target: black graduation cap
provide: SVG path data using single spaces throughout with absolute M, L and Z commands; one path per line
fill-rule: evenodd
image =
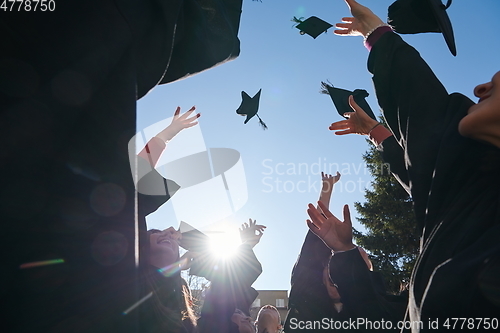
M 354 100 L 365 112 L 368 115 L 373 119 L 377 120 L 373 112 L 368 104 L 365 99 L 369 94 L 366 90 L 360 89 L 356 89 L 353 91 L 348 90 L 334 87 L 328 83 L 322 82 L 322 87 L 321 92 L 325 94 L 329 94 L 339 114 L 344 117 L 344 114 L 348 112 L 353 112 L 353 110 L 350 106 L 348 100 L 350 95 L 353 95 Z
M 294 17 L 292 21 L 299 23 L 295 27 L 300 30 L 300 34 L 307 34 L 313 37 L 314 39 L 322 33 L 327 31 L 333 25 L 315 16 L 312 16 L 303 21 Z
M 456 48 L 452 26 L 446 10 L 451 4 L 453 0 L 448 0 L 445 6 L 441 0 L 398 0 L 389 6 L 388 11 L 388 22 L 396 32 L 403 34 L 412 34 L 430 32 L 442 32 L 445 40 L 451 53 L 456 57 Z
M 252 117 L 257 116 L 259 120 L 260 125 L 265 129 L 267 129 L 267 126 L 261 119 L 257 114 L 259 106 L 260 95 L 262 88 L 252 98 L 244 91 L 241 92 L 242 96 L 242 101 L 240 105 L 236 111 L 236 113 L 247 117 L 243 124 L 246 124 Z
M 185 222 L 181 221 L 179 229 L 181 233 L 182 237 L 179 242 L 179 246 L 187 250 L 195 252 L 206 252 L 210 245 L 210 238 L 205 234 Z

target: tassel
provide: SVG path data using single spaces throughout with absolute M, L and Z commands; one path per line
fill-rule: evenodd
M 303 22 L 304 17 L 302 17 L 298 18 L 294 16 L 291 20 L 292 22 L 297 23 L 293 25 L 295 26 Z
M 268 128 L 267 126 L 261 119 L 257 114 L 256 116 L 258 117 L 260 125 L 261 125 L 264 130 L 267 130 Z
M 333 84 L 332 86 L 331 83 L 323 82 L 322 80 L 321 85 L 320 93 L 324 94 L 328 94 L 329 96 L 329 92 L 328 88 L 333 88 Z

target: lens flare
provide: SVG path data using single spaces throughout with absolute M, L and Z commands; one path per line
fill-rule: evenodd
M 241 243 L 239 235 L 237 232 L 227 232 L 227 233 L 211 235 L 210 250 L 216 257 L 224 259 L 233 256 Z
M 123 310 L 122 315 L 126 315 L 132 311 L 145 301 L 151 297 L 153 293 L 151 292 L 141 299 L 124 311 Z
M 64 263 L 64 259 L 52 259 L 54 260 L 50 260 L 40 261 L 34 262 L 21 264 L 19 268 L 22 269 L 31 268 L 36 267 L 49 265 L 58 264 Z
M 176 262 L 163 268 L 158 269 L 158 272 L 164 276 L 167 277 L 173 276 L 173 275 L 181 270 L 181 266 L 179 261 Z

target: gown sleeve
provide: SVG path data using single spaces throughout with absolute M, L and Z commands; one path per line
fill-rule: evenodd
M 446 111 L 449 103 L 449 96 L 446 90 L 420 55 L 415 49 L 403 41 L 397 34 L 390 32 L 381 36 L 372 49 L 368 61 L 368 69 L 372 74 L 378 101 L 388 125 L 403 153 L 398 152 L 400 158 L 404 158 L 404 163 L 407 170 L 408 179 L 403 181 L 407 183 L 414 201 L 417 220 L 424 221 L 427 199 L 432 183 L 434 171 L 443 134 L 448 124 Z M 390 154 L 385 154 L 386 159 Z

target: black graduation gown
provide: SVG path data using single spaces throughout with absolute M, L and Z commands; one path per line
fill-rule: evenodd
M 320 332 L 321 329 L 316 330 L 312 329 L 300 329 L 305 326 L 307 321 L 320 321 L 324 318 L 339 318 L 338 313 L 331 307 L 331 300 L 328 295 L 323 280 L 323 269 L 331 254 L 331 250 L 324 244 L 322 240 L 309 230 L 306 236 L 297 260 L 293 268 L 291 276 L 291 287 L 290 289 L 288 311 L 284 327 L 284 332 Z
M 403 321 L 408 301 L 408 296 L 405 292 L 400 295 L 391 295 L 387 294 L 382 277 L 378 272 L 373 272 L 368 269 L 364 260 L 357 249 L 354 249 L 349 251 L 337 253 L 333 255 L 329 263 L 330 278 L 337 286 L 345 307 L 349 310 L 350 317 L 356 321 L 356 326 L 350 326 L 351 331 L 355 327 L 356 331 L 367 332 L 376 332 L 382 330 L 395 332 L 399 321 Z M 390 322 L 383 324 L 383 321 Z M 383 325 L 377 327 L 378 324 Z M 357 321 L 359 319 L 363 321 Z
M 328 328 L 338 328 L 334 331 L 351 331 L 355 329 L 362 332 L 370 331 L 363 327 L 353 326 L 351 322 L 357 322 L 357 318 L 366 318 L 370 320 L 378 320 L 383 317 L 394 320 L 403 318 L 406 307 L 407 297 L 395 297 L 386 295 L 385 288 L 381 276 L 376 272 L 370 272 L 357 249 L 343 253 L 339 253 L 328 260 L 332 251 L 324 244 L 322 240 L 309 230 L 303 245 L 298 259 L 292 271 L 291 286 L 289 301 L 289 309 L 285 323 L 285 332 L 321 332 Z M 333 306 L 323 283 L 323 267 L 328 262 L 331 279 L 337 286 L 343 305 L 342 310 L 338 313 Z M 306 327 L 317 327 L 312 329 Z
M 215 261 L 208 257 L 196 259 L 202 261 L 202 267 L 198 268 L 196 275 L 202 276 L 211 281 L 210 287 L 205 297 L 201 315 L 198 321 L 198 333 L 210 333 L 214 332 L 225 333 L 238 333 L 237 326 L 230 320 L 236 309 L 238 309 L 249 315 L 250 306 L 258 295 L 258 292 L 251 286 L 262 272 L 262 267 L 255 255 L 250 245 L 242 244 L 239 248 L 237 254 L 231 258 L 225 260 Z
M 421 320 L 425 331 L 430 330 L 428 322 L 437 318 L 442 326 L 448 318 L 480 318 L 500 316 L 500 279 L 498 274 L 500 267 L 500 171 L 500 149 L 491 145 L 463 137 L 458 132 L 458 123 L 474 103 L 466 97 L 457 93 L 449 94 L 417 52 L 394 33 L 385 33 L 372 48 L 368 61 L 368 69 L 372 73 L 378 100 L 388 124 L 395 138 L 383 143 L 384 159 L 389 162 L 404 158 L 405 169 L 396 168 L 402 179 L 406 179 L 412 195 L 418 223 L 422 231 L 421 252 L 414 269 L 411 280 L 409 310 L 411 320 Z M 393 165 L 402 165 L 400 160 Z M 393 144 L 399 142 L 399 147 Z
M 0 239 L 3 268 L 1 295 L 1 308 L 5 310 L 3 326 L 14 331 L 56 331 L 127 332 L 136 330 L 134 312 L 128 315 L 121 314 L 140 298 L 134 281 L 137 277 L 137 235 L 146 228 L 144 215 L 137 207 L 137 196 L 130 172 L 128 142 L 136 132 L 136 101 L 159 83 L 167 83 L 196 73 L 236 57 L 239 52 L 238 28 L 241 11 L 241 0 L 173 0 L 169 1 L 105 0 L 53 1 L 56 7 L 54 11 L 0 11 L 2 42 L 0 57 L 0 140 L 3 144 L 0 156 L 2 233 Z M 21 264 L 61 259 L 55 264 L 20 269 Z M 139 242 L 146 244 L 148 239 L 142 238 Z

